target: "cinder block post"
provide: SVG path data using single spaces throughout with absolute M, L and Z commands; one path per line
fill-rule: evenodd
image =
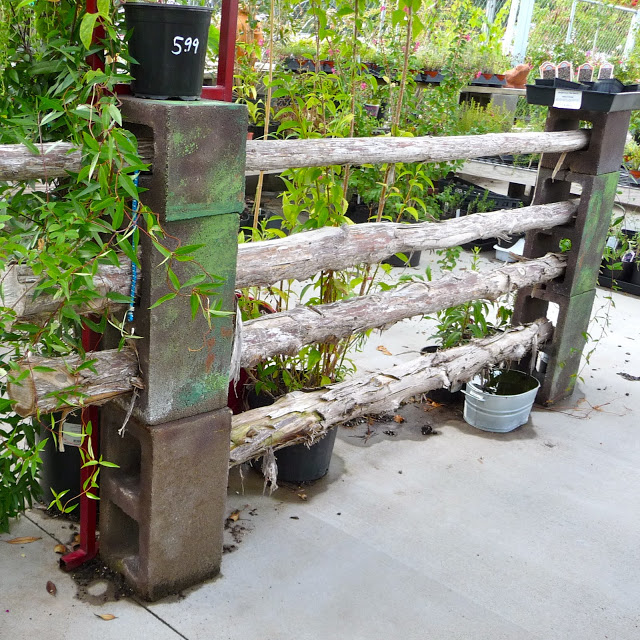
M 552 344 L 544 349 L 550 358 L 537 400 L 542 403 L 550 404 L 571 394 L 575 385 L 595 295 L 595 288 L 608 231 L 618 182 L 619 170 L 630 119 L 630 111 L 608 113 L 550 108 L 546 125 L 546 131 L 561 131 L 578 129 L 581 121 L 593 123 L 588 149 L 567 154 L 563 157 L 559 154 L 544 154 L 541 161 L 533 204 L 543 204 L 569 199 L 572 182 L 582 187 L 576 218 L 569 224 L 548 230 L 538 230 L 527 233 L 524 254 L 528 258 L 539 257 L 550 251 L 559 252 L 561 239 L 570 239 L 571 248 L 567 255 L 568 263 L 564 277 L 557 281 L 521 290 L 517 296 L 513 319 L 516 324 L 528 322 L 546 314 L 550 301 L 560 306 Z
M 102 411 L 101 450 L 103 457 L 121 467 L 102 471 L 100 522 L 101 557 L 112 567 L 123 574 L 138 594 L 151 601 L 216 575 L 220 567 L 229 457 L 230 413 L 226 405 L 234 316 L 214 318 L 210 327 L 200 315 L 192 322 L 188 297 L 179 296 L 151 310 L 150 305 L 170 291 L 160 257 L 145 234 L 141 233 L 140 304 L 136 310 L 134 323 L 144 384 L 123 438 L 116 433 L 124 421 L 128 399 L 111 403 Z M 181 283 L 204 270 L 222 279 L 219 291 L 222 309 L 233 312 L 239 214 L 244 207 L 244 175 L 247 122 L 246 109 L 239 105 L 205 100 L 196 102 L 157 101 L 123 97 L 122 113 L 127 125 L 139 138 L 153 139 L 152 174 L 141 176 L 140 185 L 147 189 L 140 199 L 159 216 L 169 246 L 203 244 L 194 254 L 199 266 L 191 262 L 179 262 L 173 268 Z

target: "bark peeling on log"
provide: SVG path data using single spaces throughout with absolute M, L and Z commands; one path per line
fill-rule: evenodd
M 102 404 L 115 397 L 130 392 L 135 388 L 141 388 L 142 384 L 138 376 L 138 360 L 136 352 L 133 348 L 128 347 L 121 350 L 108 350 L 95 352 L 87 355 L 87 359 L 95 360 L 92 369 L 88 368 L 77 370 L 84 361 L 79 355 L 49 358 L 38 356 L 31 356 L 20 362 L 20 372 L 28 372 L 27 377 L 20 382 L 9 382 L 7 386 L 7 396 L 16 403 L 12 409 L 22 417 L 34 416 L 38 413 L 44 414 L 71 408 Z
M 243 347 L 241 365 L 248 369 L 261 361 L 278 354 L 294 355 L 306 344 L 332 342 L 373 328 L 386 326 L 411 317 L 431 313 L 477 299 L 495 300 L 502 295 L 529 286 L 550 281 L 558 277 L 564 272 L 566 261 L 564 256 L 549 254 L 544 257 L 505 265 L 488 272 L 469 272 L 447 276 L 432 282 L 415 282 L 392 290 L 313 307 L 300 306 L 288 311 L 263 316 L 243 324 Z
M 485 367 L 508 361 L 516 361 L 551 337 L 554 328 L 548 320 L 540 319 L 529 325 L 515 328 L 500 335 L 473 341 L 469 344 L 433 354 L 427 354 L 387 370 L 366 376 L 362 376 L 312 392 L 292 392 L 281 398 L 273 405 L 245 412 L 233 417 L 232 422 L 230 463 L 231 467 L 261 456 L 265 451 L 301 443 L 312 444 L 325 434 L 330 428 L 344 421 L 368 414 L 393 412 L 403 401 L 431 390 L 469 381 Z
M 236 287 L 269 286 L 281 280 L 295 279 L 304 280 L 323 270 L 340 271 L 358 264 L 375 264 L 395 253 L 442 249 L 481 239 L 504 236 L 536 229 L 545 229 L 568 223 L 577 210 L 576 202 L 562 202 L 476 214 L 440 222 L 426 222 L 417 224 L 371 223 L 338 227 L 327 227 L 279 239 L 239 244 Z

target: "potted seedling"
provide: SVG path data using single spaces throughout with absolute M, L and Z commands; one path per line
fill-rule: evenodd
M 449 49 L 447 45 L 434 40 L 431 40 L 424 43 L 417 48 L 415 55 L 418 64 L 421 70 L 421 80 L 426 83 L 439 84 L 444 78 L 442 72 L 449 54 Z
M 476 73 L 475 78 L 471 81 L 471 85 L 479 86 L 506 87 L 505 71 L 509 69 L 511 65 L 506 57 L 501 52 L 491 49 L 485 49 L 478 50 L 476 60 L 476 68 L 479 69 Z
M 623 159 L 626 167 L 634 183 L 637 184 L 640 180 L 640 145 L 633 139 L 625 144 Z
M 202 90 L 205 60 L 211 20 L 212 8 L 204 6 L 204 0 L 176 0 L 175 5 L 156 2 L 128 2 L 124 4 L 125 22 L 130 36 L 128 42 L 129 56 L 134 59 L 131 64 L 131 92 L 138 97 L 160 99 L 178 98 L 184 100 L 199 100 Z

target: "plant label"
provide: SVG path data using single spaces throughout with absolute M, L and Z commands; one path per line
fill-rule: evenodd
M 63 426 L 62 440 L 65 446 L 69 446 L 80 447 L 82 444 L 82 425 L 78 423 L 72 423 L 66 422 Z
M 577 110 L 581 108 L 582 98 L 582 92 L 562 89 L 556 89 L 553 107 L 556 108 Z
M 614 71 L 614 65 L 610 63 L 603 63 L 599 70 L 598 76 L 598 80 L 612 79 Z
M 556 77 L 557 70 L 555 65 L 551 62 L 547 61 L 540 66 L 540 72 L 541 78 L 546 79 L 552 79 Z

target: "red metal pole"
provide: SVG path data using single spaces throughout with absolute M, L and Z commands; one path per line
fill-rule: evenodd
M 79 500 L 80 504 L 80 548 L 65 555 L 60 558 L 60 566 L 67 571 L 71 570 L 94 558 L 98 551 L 98 544 L 96 536 L 97 518 L 97 501 L 87 497 L 84 492 L 85 483 L 90 479 L 95 470 L 95 465 L 80 469 L 80 481 L 82 493 Z M 89 450 L 88 440 L 90 440 L 93 453 L 97 457 L 99 444 L 98 433 L 98 407 L 87 407 L 81 411 L 81 420 L 84 433 L 88 424 L 91 423 L 91 435 L 86 437 L 81 446 L 85 453 Z M 83 348 L 88 352 L 97 350 L 102 335 L 92 331 L 85 325 L 82 331 L 82 340 Z M 87 484 L 87 491 L 94 492 Z
M 202 98 L 231 102 L 232 98 L 236 43 L 238 11 L 238 0 L 222 0 L 218 60 L 218 68 L 216 82 L 216 86 L 210 87 L 203 87 Z
M 68 571 L 73 569 L 96 557 L 98 550 L 98 544 L 96 536 L 97 520 L 97 502 L 87 497 L 84 492 L 84 486 L 95 471 L 95 466 L 80 469 L 80 484 L 82 493 L 79 500 L 80 504 L 80 546 L 77 550 L 60 557 L 60 567 Z M 82 410 L 81 418 L 82 427 L 85 434 L 87 425 L 91 423 L 91 435 L 82 442 L 82 447 L 86 454 L 89 448 L 87 439 L 91 441 L 91 448 L 95 456 L 99 455 L 98 420 L 98 407 L 89 407 Z M 97 350 L 102 336 L 84 325 L 82 331 L 82 345 L 86 352 Z M 100 69 L 104 71 L 104 60 L 96 53 L 88 56 L 87 61 L 94 70 Z M 97 43 L 105 37 L 105 30 L 99 23 L 94 30 L 92 42 Z M 86 8 L 88 13 L 97 13 L 97 0 L 86 0 Z

